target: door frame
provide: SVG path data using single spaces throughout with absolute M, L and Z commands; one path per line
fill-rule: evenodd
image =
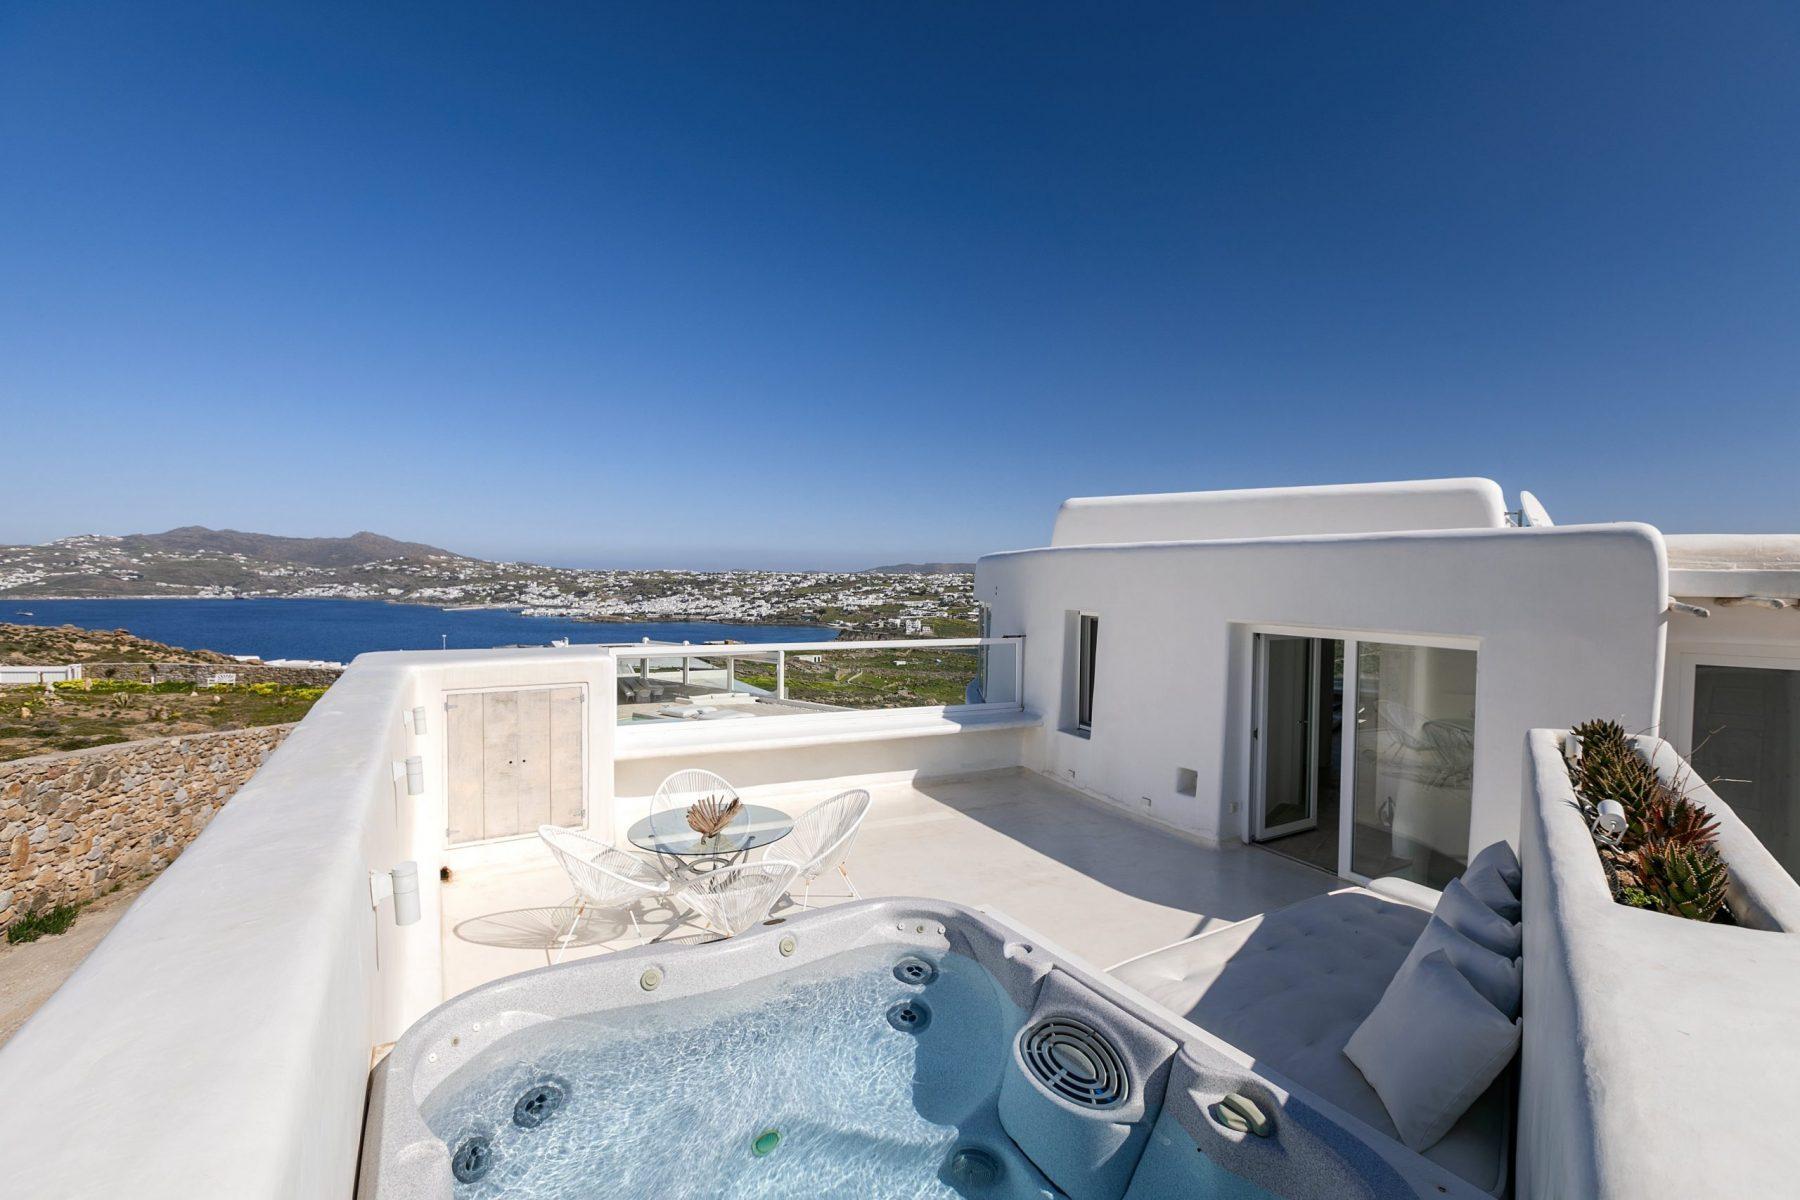
M 1263 761 L 1257 732 L 1261 727 L 1264 651 L 1267 636 L 1311 638 L 1316 646 L 1322 642 L 1341 641 L 1344 646 L 1344 720 L 1340 766 L 1337 877 L 1366 886 L 1373 878 L 1352 870 L 1355 785 L 1355 740 L 1361 720 L 1358 710 L 1359 678 L 1359 646 L 1363 642 L 1465 650 L 1477 653 L 1477 690 L 1479 694 L 1480 637 L 1432 634 L 1424 635 L 1373 630 L 1351 630 L 1250 622 L 1245 627 L 1252 637 L 1252 664 L 1248 713 L 1244 742 L 1249 761 L 1250 790 L 1245 807 L 1245 840 L 1254 843 L 1266 840 L 1255 835 L 1261 819 Z M 1691 701 L 1693 672 L 1686 672 L 1686 690 Z M 1478 729 L 1482 707 L 1477 702 Z
M 1317 725 L 1321 703 L 1317 681 L 1321 658 L 1321 639 L 1294 634 L 1254 633 L 1255 661 L 1252 714 L 1252 800 L 1250 812 L 1252 841 L 1265 842 L 1316 828 L 1318 824 L 1319 764 Z M 1261 735 L 1267 726 L 1267 704 L 1270 697 L 1269 680 L 1269 650 L 1274 638 L 1304 641 L 1307 647 L 1306 705 L 1308 814 L 1296 820 L 1272 826 L 1267 824 L 1267 739 Z
M 584 832 L 592 827 L 590 726 L 592 722 L 590 686 L 584 681 L 557 682 L 444 689 L 440 694 L 439 716 L 444 732 L 438 757 L 444 783 L 439 810 L 434 825 L 445 851 L 460 851 L 467 848 L 523 841 L 537 837 L 536 831 L 452 842 L 449 837 L 450 749 L 448 706 L 453 697 L 494 693 L 551 690 L 574 688 L 579 691 L 581 708 L 581 798 L 582 824 L 570 828 Z

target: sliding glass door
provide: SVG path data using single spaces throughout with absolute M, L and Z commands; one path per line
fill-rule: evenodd
M 1459 873 L 1467 862 L 1473 783 L 1476 651 L 1468 649 L 1368 640 L 1324 638 L 1268 632 L 1256 634 L 1251 837 L 1272 849 L 1332 873 L 1357 878 L 1399 876 L 1438 888 Z M 1354 711 L 1354 723 L 1346 729 L 1346 710 Z
M 1365 641 L 1357 642 L 1354 798 L 1348 852 L 1349 872 L 1365 877 L 1400 876 L 1440 888 L 1466 866 L 1472 798 L 1476 656 L 1473 650 Z

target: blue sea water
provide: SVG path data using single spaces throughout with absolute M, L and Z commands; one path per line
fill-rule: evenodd
M 835 638 L 835 630 L 806 626 L 744 625 L 703 622 L 600 623 L 531 616 L 498 609 L 451 611 L 432 606 L 338 599 L 266 599 L 244 600 L 160 599 L 45 600 L 0 598 L 0 622 L 46 625 L 70 624 L 92 630 L 126 629 L 138 636 L 184 648 L 275 658 L 302 658 L 347 661 L 364 652 L 401 649 L 480 648 L 519 644 L 543 645 L 564 637 L 575 643 L 734 640 L 749 642 L 821 641 Z

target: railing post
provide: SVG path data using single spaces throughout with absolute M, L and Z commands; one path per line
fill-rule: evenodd
M 728 653 L 725 657 L 726 669 L 726 685 L 725 690 L 728 695 L 735 692 L 735 672 L 736 656 Z
M 785 650 L 777 650 L 776 675 L 776 698 L 786 700 L 785 661 Z

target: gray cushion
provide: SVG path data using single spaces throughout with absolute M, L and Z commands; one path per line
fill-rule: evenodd
M 1491 864 L 1498 872 L 1515 896 L 1522 896 L 1522 872 L 1520 863 L 1512 847 L 1506 841 L 1498 841 L 1485 848 L 1469 861 L 1468 870 Z
M 1429 920 L 1429 913 L 1358 888 L 1344 888 L 1178 943 L 1114 968 L 1111 974 L 1178 1015 L 1192 1021 L 1270 1069 L 1396 1141 L 1399 1134 L 1376 1093 L 1341 1050 L 1374 1006 Z M 1485 1191 L 1498 1191 L 1504 1177 L 1511 1104 L 1508 1083 L 1499 1081 L 1425 1157 Z
M 1496 913 L 1479 899 L 1459 880 L 1453 879 L 1446 886 L 1435 913 L 1455 929 L 1484 947 L 1509 959 L 1519 957 L 1521 950 L 1521 938 L 1519 926 Z
M 1499 871 L 1489 862 L 1478 867 L 1471 866 L 1461 877 L 1464 885 L 1471 893 L 1491 910 L 1515 924 L 1519 922 L 1522 910 L 1520 900 L 1508 886 Z
M 1498 1078 L 1517 1052 L 1521 1036 L 1520 1023 L 1501 1014 L 1463 977 L 1443 951 L 1436 950 L 1401 968 L 1373 1011 L 1347 1042 L 1343 1051 L 1375 1089 L 1406 1146 L 1422 1153 L 1443 1137 L 1470 1106 Z
M 1518 1015 L 1522 996 L 1522 977 L 1520 961 L 1507 959 L 1468 938 L 1440 918 L 1434 916 L 1414 944 L 1397 975 L 1428 954 L 1441 951 L 1464 977 L 1497 1009 L 1510 1018 Z

